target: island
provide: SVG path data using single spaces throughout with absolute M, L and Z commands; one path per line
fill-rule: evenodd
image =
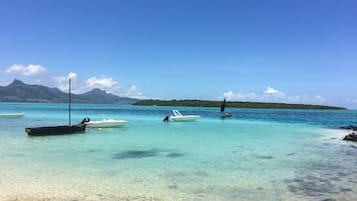
M 262 108 L 285 109 L 329 109 L 340 110 L 344 110 L 347 108 L 332 106 L 319 105 L 299 104 L 276 103 L 254 102 L 231 101 L 226 101 L 226 107 L 237 108 Z M 150 99 L 146 100 L 140 100 L 132 104 L 134 105 L 153 106 L 178 106 L 199 107 L 220 107 L 222 103 L 221 101 L 198 100 L 159 100 Z

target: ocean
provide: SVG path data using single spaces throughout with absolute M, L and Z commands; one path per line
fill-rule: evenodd
M 78 123 L 88 116 L 91 120 L 114 119 L 128 120 L 128 125 L 122 128 L 87 128 L 85 133 L 59 136 L 28 137 L 24 127 L 48 126 L 68 124 L 67 104 L 11 103 L 0 103 L 0 113 L 24 112 L 25 116 L 21 118 L 0 118 L 0 200 L 103 200 L 208 201 L 263 200 L 357 200 L 357 143 L 342 141 L 343 136 L 349 132 L 337 127 L 351 124 L 357 125 L 357 110 L 308 110 L 225 108 L 234 115 L 230 118 L 220 119 L 219 108 L 142 106 L 122 105 L 72 104 L 72 123 Z M 175 108 L 184 114 L 194 114 L 202 116 L 197 122 L 165 122 L 161 121 Z

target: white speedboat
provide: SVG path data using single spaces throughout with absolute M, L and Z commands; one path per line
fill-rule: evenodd
M 105 119 L 104 120 L 98 121 L 92 121 L 86 122 L 87 126 L 87 127 L 96 128 L 108 128 L 121 127 L 125 126 L 128 122 L 129 121 L 123 120 Z
M 24 115 L 24 113 L 5 113 L 1 114 L 0 112 L 0 118 L 14 118 L 23 117 Z
M 201 117 L 198 115 L 183 115 L 177 110 L 173 110 L 173 114 L 174 114 L 173 116 L 169 115 L 171 116 L 166 116 L 164 120 L 165 121 L 195 121 Z

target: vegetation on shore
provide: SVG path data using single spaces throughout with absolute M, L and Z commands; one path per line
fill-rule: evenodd
M 276 103 L 251 102 L 231 101 L 227 101 L 226 103 L 226 107 L 239 108 L 272 108 L 279 109 L 277 108 L 284 109 L 334 109 L 343 110 L 347 108 L 345 108 L 332 106 L 316 105 L 298 104 Z M 220 107 L 222 103 L 221 101 L 217 101 L 195 100 L 155 100 L 149 99 L 151 100 L 141 100 L 134 103 L 133 105 L 147 105 L 151 106 L 153 105 L 160 106 L 174 106 L 207 107 Z

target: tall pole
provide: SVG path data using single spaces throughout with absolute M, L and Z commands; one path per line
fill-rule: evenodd
M 68 102 L 68 106 L 69 120 L 69 126 L 71 126 L 71 79 L 69 79 L 69 89 Z

